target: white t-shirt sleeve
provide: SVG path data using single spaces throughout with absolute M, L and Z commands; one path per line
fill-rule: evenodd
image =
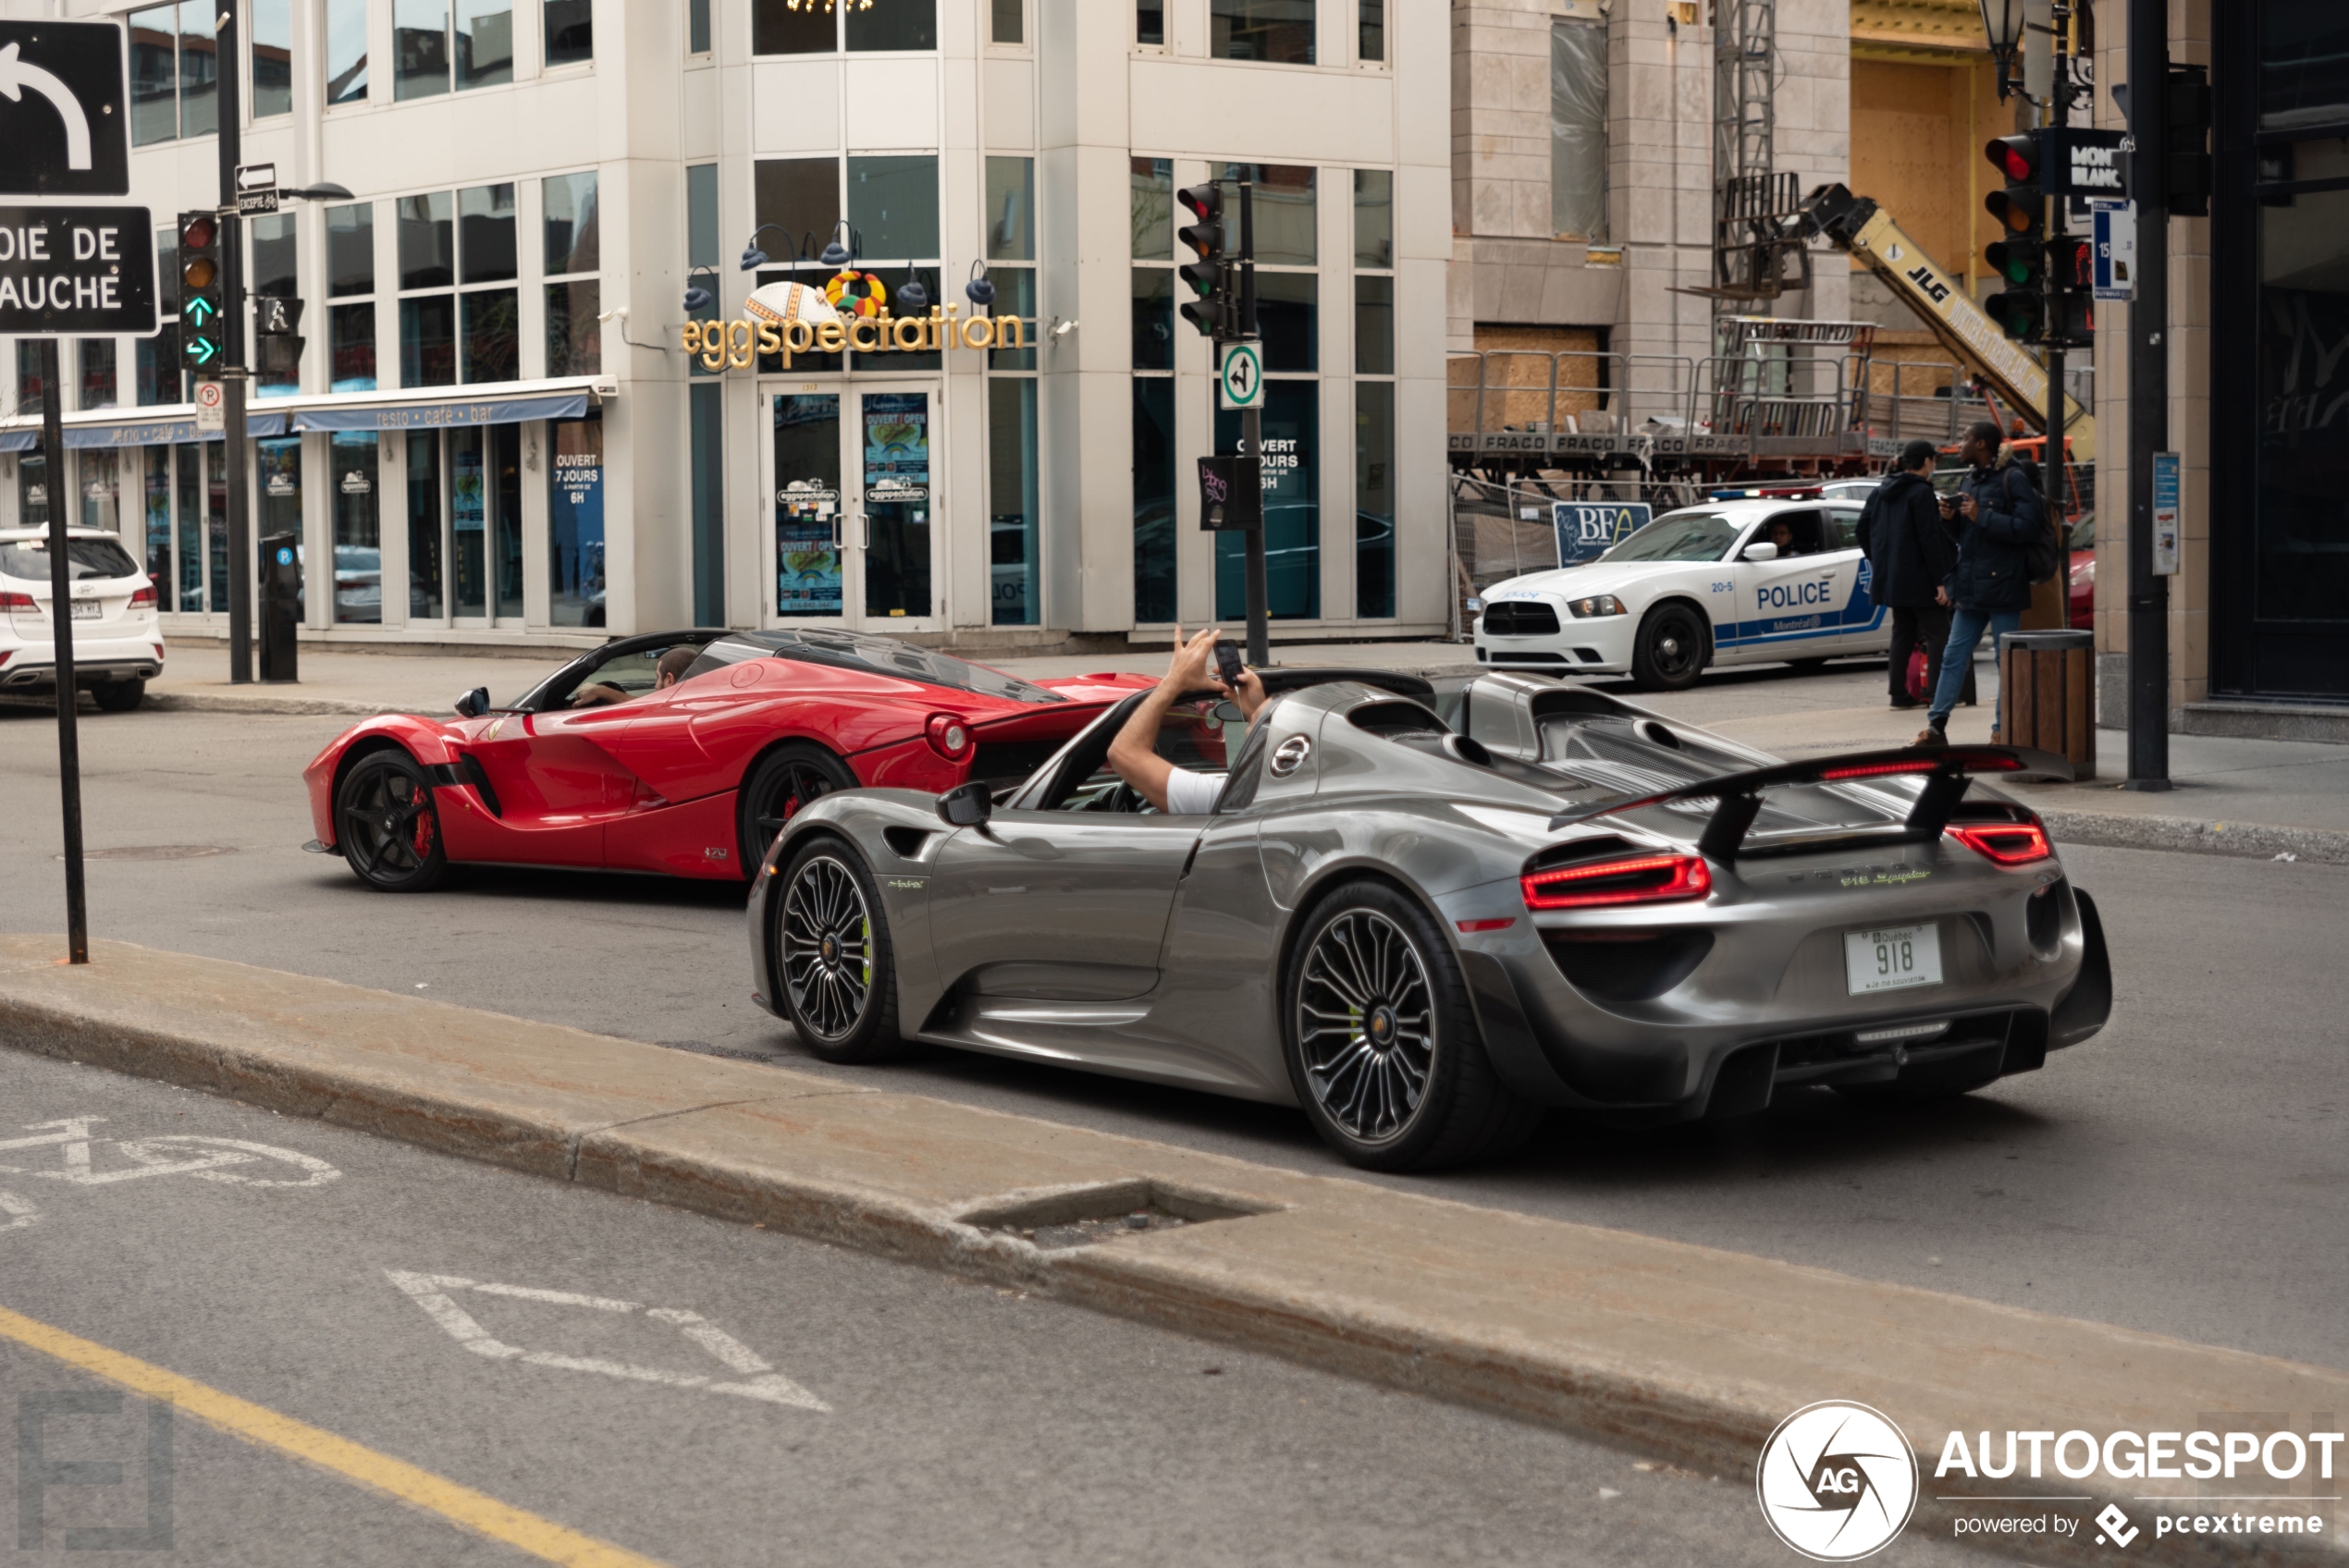
M 1174 766 L 1167 778 L 1167 814 L 1174 815 L 1202 815 L 1211 814 L 1225 782 L 1224 776 L 1210 775 Z

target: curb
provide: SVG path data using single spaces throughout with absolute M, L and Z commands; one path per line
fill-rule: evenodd
M 390 714 L 418 714 L 431 717 L 430 712 L 395 704 L 319 698 L 260 695 L 248 697 L 219 694 L 149 691 L 143 705 L 155 711 L 236 713 L 265 715 L 371 717 Z
M 1728 1478 L 1747 1475 L 1784 1415 L 1826 1394 L 1899 1413 L 1928 1469 L 1939 1432 L 2015 1425 L 2015 1390 L 2034 1390 L 2033 1421 L 2143 1430 L 2202 1413 L 2337 1410 L 2349 1404 L 2349 1374 L 1742 1255 L 1533 1217 L 894 1092 L 750 1063 L 694 1057 L 607 1036 L 255 967 L 101 941 L 87 969 L 57 963 L 57 937 L 0 937 L 0 1046 L 168 1082 L 491 1164 L 1006 1283 L 1163 1327 L 1583 1435 Z M 1043 1250 L 1010 1227 L 1063 1222 L 1086 1203 L 1121 1213 L 1146 1200 L 1198 1223 L 1069 1249 Z M 2261 1560 L 2343 1562 L 2340 1522 L 2304 1549 L 2261 1552 Z M 2242 1550 L 2205 1537 L 2165 1560 L 2244 1562 Z M 1928 1495 L 1917 1511 L 1924 1533 L 1951 1532 L 1960 1510 Z M 2089 1480 L 2094 1499 L 2141 1510 L 2125 1483 Z M 1960 1537 L 2014 1555 L 2014 1537 Z
M 2271 860 L 2287 855 L 2301 861 L 2349 865 L 2349 832 L 2178 817 L 2090 812 L 2048 808 L 2038 812 L 2049 832 L 2059 842 L 2090 846 L 2144 849 Z

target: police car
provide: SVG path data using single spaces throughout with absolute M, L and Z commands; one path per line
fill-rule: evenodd
M 1817 486 L 1717 490 L 1710 501 L 1659 516 L 1589 562 L 1509 579 L 1485 590 L 1472 639 L 1479 663 L 1553 674 L 1629 674 L 1645 690 L 1674 690 L 1692 685 L 1706 667 L 1784 662 L 1805 667 L 1839 655 L 1886 653 L 1889 640 L 1888 616 L 1869 595 L 1870 569 L 1855 536 L 1863 497 L 1830 496 Z

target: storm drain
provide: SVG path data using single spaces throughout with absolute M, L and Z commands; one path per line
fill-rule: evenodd
M 1274 1212 L 1280 1206 L 1139 1178 L 1021 1195 L 970 1210 L 959 1217 L 962 1222 L 988 1231 L 1015 1236 L 1047 1251 L 1098 1243 L 1122 1236 Z

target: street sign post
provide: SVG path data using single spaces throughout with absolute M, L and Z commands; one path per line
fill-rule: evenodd
M 128 194 L 128 98 L 124 30 L 117 22 L 0 21 L 0 194 L 45 197 L 120 196 Z
M 1261 344 L 1253 340 L 1224 343 L 1218 380 L 1219 408 L 1229 410 L 1247 410 L 1261 408 L 1263 382 Z
M 147 337 L 157 331 L 154 256 L 149 209 L 125 206 L 0 206 L 0 334 Z
M 2094 298 L 2098 300 L 2130 301 L 2135 298 L 2135 215 L 2134 204 L 2128 201 L 2091 202 Z
M 240 217 L 274 214 L 279 210 L 280 197 L 274 163 L 239 166 L 235 172 L 237 210 Z
M 198 434 L 226 431 L 225 386 L 218 381 L 204 381 L 194 384 L 194 424 Z

